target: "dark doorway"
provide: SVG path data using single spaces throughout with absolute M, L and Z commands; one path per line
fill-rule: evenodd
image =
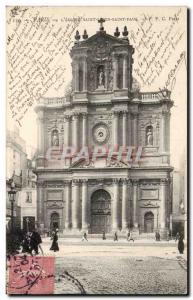
M 104 190 L 101 189 L 94 192 L 91 198 L 91 233 L 101 234 L 102 232 L 109 233 L 111 230 L 111 198 L 109 193 Z
M 151 212 L 147 212 L 144 216 L 144 229 L 146 233 L 152 233 L 154 229 L 154 214 Z
M 53 230 L 57 228 L 59 229 L 59 214 L 55 212 L 56 213 L 52 213 L 51 218 L 50 229 Z

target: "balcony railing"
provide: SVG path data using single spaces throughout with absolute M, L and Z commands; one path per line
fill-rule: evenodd
M 66 101 L 66 98 L 64 97 L 60 98 L 40 98 L 37 102 L 37 106 L 52 106 L 50 107 L 55 106 L 53 107 L 57 106 L 60 107 L 64 105 L 65 105 Z
M 140 96 L 141 100 L 148 100 L 146 101 L 151 100 L 149 101 L 154 100 L 170 100 L 170 98 L 171 92 L 168 90 L 161 90 L 157 92 L 144 92 L 140 93 Z

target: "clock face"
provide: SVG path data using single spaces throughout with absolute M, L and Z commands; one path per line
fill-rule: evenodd
M 109 138 L 109 132 L 108 127 L 104 124 L 98 124 L 94 126 L 93 131 L 93 135 L 94 141 L 98 143 L 99 144 L 103 144 L 107 142 Z

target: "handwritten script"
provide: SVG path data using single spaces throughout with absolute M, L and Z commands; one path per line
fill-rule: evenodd
M 65 73 L 66 67 L 65 65 L 64 54 L 69 51 L 72 46 L 74 39 L 74 33 L 82 18 L 71 18 L 68 22 L 65 18 L 43 17 L 37 7 L 32 7 L 28 8 L 22 7 L 15 7 L 8 11 L 7 23 L 8 27 L 7 40 L 7 68 L 8 72 L 7 77 L 8 103 L 13 118 L 21 125 L 21 121 L 28 110 L 39 98 L 45 95 L 50 88 L 52 88 L 57 91 L 64 86 L 65 80 Z
M 181 26 L 180 21 L 182 9 L 177 7 L 173 14 L 169 17 L 158 17 L 150 15 L 143 15 L 141 19 L 136 20 L 136 29 L 129 32 L 131 45 L 132 43 L 135 48 L 135 55 L 134 76 L 141 82 L 143 86 L 151 87 L 154 82 L 161 75 L 165 72 L 165 68 L 171 63 L 171 59 L 176 51 L 177 48 L 180 43 L 180 41 L 184 38 L 185 34 L 184 28 Z

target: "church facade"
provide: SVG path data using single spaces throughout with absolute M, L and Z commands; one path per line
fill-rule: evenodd
M 173 169 L 170 165 L 170 110 L 173 103 L 170 98 L 170 94 L 168 90 L 142 93 L 133 78 L 132 71 L 134 48 L 129 43 L 127 27 L 121 35 L 117 27 L 113 36 L 106 33 L 101 19 L 99 31 L 89 38 L 85 29 L 82 37 L 76 32 L 74 45 L 70 53 L 72 61 L 72 90 L 63 98 L 44 98 L 40 99 L 35 109 L 37 114 L 38 130 L 38 152 L 35 172 L 37 176 L 37 218 L 39 227 L 45 231 L 58 227 L 61 232 L 68 234 L 76 234 L 82 231 L 93 234 L 110 233 L 116 232 L 125 234 L 128 229 L 132 229 L 136 234 L 153 234 L 158 229 L 164 238 L 169 230 L 172 203 L 171 190 L 171 173 Z M 109 159 L 109 150 L 111 154 Z

